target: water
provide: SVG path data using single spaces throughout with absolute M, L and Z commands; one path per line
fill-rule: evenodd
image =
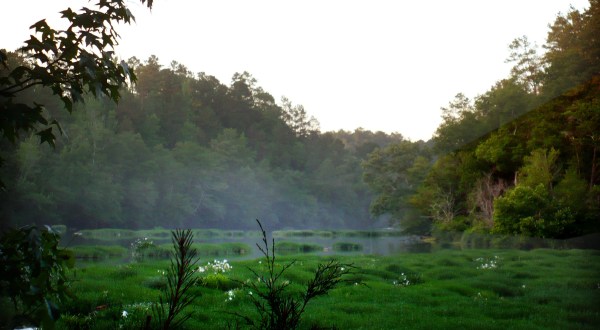
M 389 255 L 404 252 L 430 252 L 431 244 L 422 241 L 419 236 L 412 235 L 367 237 L 363 236 L 326 236 L 312 235 L 308 237 L 304 236 L 275 237 L 275 243 L 286 242 L 301 244 L 316 244 L 322 248 L 309 253 L 319 255 Z M 216 237 L 196 237 L 193 242 L 198 243 L 218 244 L 225 243 L 243 243 L 251 249 L 244 254 L 232 257 L 246 259 L 255 259 L 263 256 L 255 244 L 263 244 L 261 236 L 256 232 L 249 232 L 244 235 L 220 235 Z M 69 233 L 63 241 L 65 247 L 70 247 L 83 245 L 94 246 L 116 245 L 129 248 L 136 239 L 131 237 L 123 238 L 117 235 L 110 239 L 94 239 Z M 344 251 L 336 250 L 336 243 L 354 244 L 361 249 L 350 251 Z M 155 245 L 167 244 L 171 242 L 170 237 L 151 239 Z M 269 233 L 268 241 L 271 246 L 272 238 Z M 276 254 L 289 254 L 284 251 L 276 252 Z
M 557 249 L 574 248 L 585 248 L 600 249 L 600 234 L 596 234 L 568 240 L 554 240 L 534 238 L 500 236 L 454 233 L 447 233 L 427 238 L 414 235 L 387 236 L 383 235 L 374 235 L 370 237 L 366 235 L 330 235 L 320 236 L 307 231 L 305 236 L 289 236 L 281 237 L 276 234 L 275 243 L 288 242 L 299 244 L 315 244 L 321 247 L 315 251 L 307 252 L 314 255 L 332 256 L 337 255 L 373 255 L 384 256 L 402 253 L 427 253 L 445 249 L 484 249 L 489 248 L 530 250 L 536 248 L 553 248 Z M 199 243 L 219 244 L 224 243 L 242 243 L 248 246 L 250 250 L 241 255 L 226 255 L 230 259 L 255 259 L 263 256 L 256 244 L 263 246 L 262 238 L 258 232 L 249 232 L 235 235 L 226 233 L 212 237 L 196 237 L 194 242 Z M 114 239 L 92 239 L 71 234 L 69 239 L 63 241 L 67 241 L 66 246 L 87 245 L 119 245 L 129 249 L 135 238 L 121 238 L 117 235 Z M 361 249 L 350 251 L 335 250 L 336 243 L 356 244 Z M 169 237 L 163 235 L 161 239 L 152 238 L 153 243 L 158 245 L 172 242 Z M 286 251 L 276 251 L 276 255 L 287 255 Z M 269 233 L 268 241 L 271 246 L 272 238 Z

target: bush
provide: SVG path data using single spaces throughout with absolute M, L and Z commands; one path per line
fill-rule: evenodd
M 67 299 L 68 282 L 65 273 L 65 268 L 71 268 L 75 265 L 72 252 L 58 247 L 60 236 L 49 227 L 42 229 L 33 226 L 21 227 L 23 228 L 9 230 L 0 237 L 0 300 L 9 299 L 12 303 L 1 310 L 4 325 L 13 328 L 23 325 L 43 326 L 45 328 L 51 328 L 60 315 L 58 303 Z M 5 315 L 10 315 L 10 319 L 5 319 Z
M 306 284 L 306 291 L 299 296 L 288 293 L 290 282 L 281 278 L 285 273 L 296 261 L 280 266 L 276 265 L 273 247 L 275 243 L 273 238 L 270 248 L 264 229 L 258 219 L 257 221 L 262 233 L 263 245 L 256 245 L 265 257 L 267 269 L 266 274 L 260 274 L 253 270 L 249 269 L 258 280 L 258 282 L 251 281 L 247 283 L 251 290 L 249 296 L 259 314 L 258 321 L 238 313 L 233 314 L 243 319 L 247 325 L 257 329 L 294 329 L 298 328 L 299 323 L 307 305 L 312 299 L 326 294 L 342 282 L 348 282 L 343 277 L 351 273 L 353 265 L 345 264 L 332 260 L 324 264 L 319 264 L 313 278 Z
M 494 215 L 494 226 L 492 230 L 493 233 L 534 236 L 537 237 L 558 237 L 564 234 L 565 228 L 575 222 L 577 215 L 573 212 L 569 206 L 562 206 L 553 199 L 544 185 L 540 184 L 534 188 L 527 186 L 517 186 L 495 201 L 494 206 L 495 210 Z
M 468 229 L 472 226 L 472 222 L 473 222 L 471 218 L 463 215 L 458 215 L 453 218 L 447 222 L 437 222 L 436 225 L 439 229 L 447 231 L 453 231 L 460 232 L 464 231 Z
M 230 279 L 225 275 L 219 273 L 217 274 L 210 274 L 198 280 L 199 285 L 208 288 L 221 290 L 225 291 L 237 288 L 239 288 L 240 284 Z
M 517 186 L 513 189 L 508 191 L 504 196 L 498 198 L 494 203 L 494 220 L 493 233 L 517 235 L 522 234 L 532 236 L 544 235 L 542 223 L 545 221 L 543 217 L 543 211 L 548 208 L 550 201 L 548 190 L 541 184 L 534 188 L 527 186 Z

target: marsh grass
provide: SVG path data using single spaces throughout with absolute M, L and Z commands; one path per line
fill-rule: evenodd
M 339 262 L 352 263 L 362 270 L 355 278 L 365 282 L 367 286 L 356 285 L 343 286 L 316 300 L 306 308 L 301 328 L 380 329 L 598 329 L 600 325 L 600 253 L 592 250 L 565 250 L 535 249 L 530 251 L 481 249 L 477 250 L 442 250 L 434 253 L 404 254 L 383 257 L 369 256 L 337 256 Z M 149 283 L 156 282 L 168 265 L 166 260 L 149 260 L 127 266 L 97 264 L 77 269 L 72 290 L 78 297 L 66 307 L 71 323 L 76 323 L 71 317 L 88 317 L 94 311 L 94 329 L 113 328 L 123 321 L 119 314 L 133 304 L 155 302 L 160 291 Z M 255 311 L 248 293 L 234 286 L 216 284 L 207 286 L 197 285 L 191 291 L 203 295 L 188 307 L 195 312 L 185 325 L 189 329 L 225 329 L 231 322 L 225 311 L 248 315 Z M 316 255 L 279 256 L 276 263 L 283 265 L 295 260 L 282 279 L 290 282 L 289 288 L 299 290 L 313 275 L 317 265 L 327 259 Z M 261 259 L 230 262 L 234 267 L 223 277 L 253 281 L 257 280 L 248 268 L 259 270 L 266 265 Z M 421 282 L 409 286 L 395 285 L 402 273 L 420 275 Z M 477 269 L 481 264 L 477 258 L 491 259 L 497 256 L 503 261 L 495 268 Z M 64 321 L 59 321 L 58 328 L 69 329 Z M 96 306 L 108 305 L 107 309 L 96 311 Z M 235 296 L 230 301 L 227 294 L 231 289 Z M 200 264 L 213 260 L 201 259 Z
M 119 258 L 126 257 L 129 253 L 128 249 L 121 246 L 75 246 L 68 248 L 73 251 L 77 259 L 84 259 L 97 260 L 111 258 Z
M 125 258 L 130 257 L 135 260 L 143 261 L 146 259 L 165 259 L 169 258 L 173 247 L 169 244 L 161 244 L 159 245 L 150 245 L 142 249 L 133 250 L 125 248 L 121 246 L 87 245 L 75 246 L 68 248 L 74 252 L 76 258 L 81 260 L 98 261 L 113 258 Z M 231 242 L 229 243 L 195 243 L 191 246 L 197 251 L 199 257 L 225 257 L 242 256 L 251 252 L 251 248 L 248 244 L 237 242 Z
M 275 249 L 278 254 L 289 254 L 287 255 L 293 254 L 310 253 L 312 252 L 323 251 L 323 246 L 321 245 L 309 243 L 301 243 L 285 241 L 280 242 L 275 242 Z

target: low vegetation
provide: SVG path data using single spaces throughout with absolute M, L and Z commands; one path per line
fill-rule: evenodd
M 159 228 L 143 230 L 119 229 L 109 228 L 103 228 L 101 229 L 92 229 L 80 230 L 77 235 L 87 240 L 112 241 L 119 239 L 125 239 L 129 240 L 138 238 L 143 239 L 160 240 L 167 241 L 170 239 L 170 235 L 171 230 L 167 229 Z M 212 229 L 193 229 L 193 234 L 196 239 L 215 239 L 222 238 L 245 237 L 259 237 L 259 232 L 257 231 L 228 230 Z
M 536 249 L 529 251 L 493 249 L 474 249 L 470 250 L 442 250 L 429 254 L 402 254 L 384 257 L 370 256 L 341 256 L 337 259 L 343 263 L 352 263 L 362 271 L 348 277 L 349 281 L 367 284 L 343 286 L 314 301 L 307 308 L 300 328 L 318 327 L 347 329 L 354 328 L 369 328 L 520 329 L 596 329 L 600 321 L 598 306 L 599 286 L 597 268 L 600 263 L 600 252 L 591 250 L 568 250 Z M 76 299 L 68 301 L 64 309 L 66 313 L 57 324 L 59 328 L 74 329 L 83 324 L 95 329 L 141 324 L 151 305 L 156 302 L 165 278 L 168 261 L 149 259 L 119 266 L 100 263 L 77 269 L 71 290 L 78 293 Z M 226 262 L 228 266 L 206 267 L 209 261 L 214 265 L 214 260 L 201 259 L 199 263 L 203 270 L 196 273 L 200 279 L 189 291 L 199 297 L 187 309 L 193 313 L 184 328 L 210 328 L 221 329 L 233 325 L 238 319 L 230 314 L 256 315 L 251 296 L 257 293 L 243 282 L 256 282 L 257 278 L 250 269 L 263 270 L 266 266 L 263 259 Z M 312 279 L 319 263 L 327 262 L 325 258 L 315 255 L 279 257 L 276 264 L 280 267 L 296 260 L 279 280 L 289 282 L 288 288 L 291 292 L 302 293 L 305 284 Z

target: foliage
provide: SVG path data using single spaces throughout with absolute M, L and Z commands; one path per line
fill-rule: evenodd
M 592 30 L 598 27 L 600 3 L 594 0 L 583 13 L 573 9 L 565 15 L 559 15 L 550 29 L 545 47 L 548 51 L 542 56 L 537 55 L 537 46 L 530 43 L 526 36 L 515 39 L 509 46 L 510 53 L 508 61 L 514 64 L 509 77 L 498 82 L 488 91 L 472 101 L 460 93 L 446 108 L 442 108 L 442 121 L 433 139 L 437 159 L 422 184 L 408 199 L 440 228 L 483 231 L 493 228 L 495 232 L 551 237 L 566 237 L 598 231 L 598 222 L 590 219 L 599 217 L 600 201 L 594 198 L 600 176 L 598 152 L 599 94 L 598 60 L 592 60 L 600 51 Z M 389 209 L 402 204 L 397 201 L 393 201 Z
M 0 131 L 3 137 L 12 142 L 16 140 L 21 132 L 27 132 L 35 130 L 41 141 L 54 145 L 56 138 L 52 130 L 52 124 L 61 130 L 57 121 L 48 119 L 43 112 L 43 105 L 34 101 L 33 105 L 21 102 L 15 98 L 24 91 L 39 87 L 48 88 L 59 97 L 69 112 L 73 110 L 73 103 L 84 101 L 83 94 L 88 91 L 96 97 L 106 95 L 115 102 L 120 98 L 120 87 L 131 81 L 135 81 L 135 75 L 124 61 L 117 63 L 112 49 L 116 46 L 119 35 L 114 27 L 121 23 L 130 23 L 134 18 L 123 0 L 102 0 L 97 3 L 98 9 L 82 8 L 78 13 L 68 8 L 60 13 L 70 22 L 67 30 L 56 30 L 50 27 L 44 19 L 30 26 L 35 32 L 19 51 L 27 57 L 25 62 L 15 67 L 9 67 L 7 52 L 0 50 L 0 66 L 8 72 L 0 74 L 0 96 L 3 100 L 0 104 Z M 152 7 L 152 0 L 147 0 L 148 8 Z
M 86 96 L 86 103 L 73 105 L 80 110 L 59 120 L 67 134 L 57 138 L 56 150 L 40 147 L 32 136 L 1 152 L 7 162 L 0 169 L 0 178 L 6 183 L 6 192 L 0 191 L 0 212 L 9 224 L 37 223 L 42 219 L 51 218 L 53 222 L 78 229 L 110 227 L 132 229 L 164 226 L 163 219 L 169 219 L 172 226 L 197 228 L 252 229 L 252 222 L 242 220 L 264 215 L 263 222 L 273 228 L 315 228 L 330 227 L 363 228 L 370 226 L 368 207 L 372 194 L 362 181 L 360 163 L 365 155 L 357 155 L 333 134 L 312 133 L 305 137 L 297 136 L 284 120 L 284 109 L 274 103 L 259 102 L 259 86 L 247 86 L 253 101 L 239 103 L 243 84 L 250 83 L 247 76 L 229 87 L 206 75 L 192 76 L 178 64 L 173 68 L 163 68 L 157 58 L 152 57 L 143 63 L 129 59 L 138 79 L 136 85 L 120 91 L 122 96 L 117 106 L 105 98 L 94 99 Z M 60 106 L 46 101 L 49 114 L 60 118 Z M 359 143 L 370 138 L 368 130 L 348 137 Z M 373 138 L 385 140 L 383 136 L 373 134 Z M 35 95 L 23 95 L 27 99 L 33 99 Z
M 585 212 L 590 202 L 590 198 L 592 194 L 588 194 L 588 185 L 577 173 L 574 167 L 568 168 L 563 177 L 554 188 L 553 193 L 558 206 L 569 207 L 573 212 L 578 213 Z
M 61 311 L 60 306 L 70 294 L 68 289 L 69 285 L 66 274 L 66 268 L 74 267 L 74 260 L 72 252 L 58 247 L 60 236 L 47 226 L 42 229 L 32 226 L 15 229 L 11 229 L 2 234 L 0 241 L 0 299 L 10 299 L 12 306 L 6 306 L 0 315 L 4 325 L 16 326 L 27 325 L 42 326 L 46 328 L 53 328 L 54 322 L 59 318 Z
M 392 215 L 395 220 L 402 218 L 410 207 L 409 196 L 415 193 L 417 188 L 421 183 L 430 167 L 430 160 L 428 151 L 422 143 L 414 143 L 407 140 L 402 142 L 390 145 L 382 149 L 377 149 L 368 155 L 368 159 L 363 162 L 363 179 L 377 195 L 371 204 L 371 213 L 377 216 L 388 213 Z
M 178 328 L 193 315 L 190 313 L 183 313 L 185 308 L 191 304 L 196 296 L 189 291 L 196 284 L 196 270 L 198 258 L 196 256 L 196 250 L 192 248 L 193 238 L 192 230 L 176 230 L 172 232 L 172 241 L 174 250 L 170 266 L 167 273 L 167 285 L 164 289 L 158 304 L 152 307 L 157 322 L 162 329 Z
M 153 241 L 148 239 L 147 237 L 142 238 L 144 239 L 140 238 L 136 239 L 135 241 L 130 244 L 131 254 L 132 257 L 139 260 L 143 259 L 145 255 L 147 250 L 155 249 L 156 247 Z
M 263 245 L 256 245 L 264 256 L 267 269 L 266 274 L 261 274 L 250 268 L 254 277 L 258 278 L 258 282 L 251 281 L 247 284 L 250 289 L 250 297 L 255 308 L 259 315 L 258 322 L 250 317 L 235 313 L 234 314 L 244 319 L 248 325 L 258 329 L 294 329 L 298 328 L 302 316 L 308 303 L 314 298 L 325 295 L 341 283 L 348 282 L 344 277 L 352 272 L 354 265 L 341 263 L 335 260 L 331 260 L 326 263 L 318 265 L 313 277 L 306 285 L 306 289 L 300 296 L 296 297 L 287 292 L 290 281 L 282 279 L 285 274 L 295 263 L 294 261 L 279 267 L 276 263 L 274 247 L 275 243 L 273 238 L 270 249 L 266 233 L 258 219 L 257 221 L 262 233 Z
M 556 164 L 559 154 L 558 150 L 552 149 L 548 151 L 543 149 L 537 149 L 531 152 L 531 155 L 524 158 L 525 164 L 520 171 L 519 184 L 531 187 L 535 187 L 541 184 L 548 189 L 552 189 L 552 185 L 556 175 L 557 170 L 556 168 Z
M 505 242 L 492 249 L 463 245 L 459 248 L 440 249 L 441 241 L 434 245 L 431 253 L 404 253 L 387 256 L 359 255 L 339 255 L 340 262 L 352 263 L 361 269 L 360 273 L 348 275 L 349 280 L 362 279 L 367 286 L 343 286 L 311 301 L 302 317 L 300 328 L 331 329 L 334 325 L 339 329 L 415 329 L 455 329 L 470 328 L 499 330 L 506 329 L 531 329 L 534 321 L 534 327 L 542 329 L 570 329 L 576 324 L 578 329 L 590 330 L 597 329 L 600 317 L 596 312 L 598 295 L 598 274 L 597 267 L 600 257 L 594 249 L 570 249 L 564 247 L 571 241 L 559 240 L 542 240 L 519 237 L 508 237 L 514 242 Z M 116 277 L 114 262 L 93 263 L 77 269 L 78 280 L 72 283 L 72 290 L 77 293 L 77 300 L 69 304 L 56 325 L 61 329 L 78 329 L 65 326 L 66 318 L 79 315 L 81 325 L 89 325 L 94 329 L 117 329 L 119 324 L 132 325 L 137 315 L 135 306 L 147 306 L 156 299 L 159 290 L 146 287 L 145 280 L 157 277 L 157 269 L 162 269 L 167 264 L 159 259 L 133 265 L 136 275 L 128 277 Z M 247 290 L 233 290 L 235 297 L 230 301 L 224 289 L 197 287 L 194 291 L 202 294 L 202 299 L 197 299 L 187 308 L 195 313 L 183 327 L 191 329 L 227 329 L 232 319 L 223 315 L 223 311 L 239 312 L 251 316 L 257 315 Z M 276 267 L 295 259 L 296 263 L 286 271 L 284 280 L 290 280 L 289 290 L 299 292 L 304 288 L 303 284 L 313 277 L 317 264 L 327 261 L 321 255 L 277 257 Z M 263 259 L 230 261 L 234 269 L 226 276 L 257 281 L 248 269 L 265 266 Z M 477 269 L 481 264 L 475 259 L 481 258 L 488 264 L 497 255 L 502 262 L 494 269 Z M 587 238 L 597 246 L 598 235 Z M 105 304 L 112 306 L 101 311 L 94 308 Z M 408 286 L 401 285 L 404 277 L 411 282 Z M 123 319 L 122 311 L 128 311 L 127 319 Z M 424 284 L 413 284 L 419 277 Z M 486 236 L 488 242 L 499 237 Z
M 508 234 L 522 234 L 530 236 L 545 237 L 559 237 L 570 234 L 569 227 L 575 222 L 577 214 L 571 209 L 569 205 L 558 205 L 542 183 L 535 187 L 519 185 L 503 196 L 497 199 L 495 203 L 494 226 L 493 231 L 497 233 Z

